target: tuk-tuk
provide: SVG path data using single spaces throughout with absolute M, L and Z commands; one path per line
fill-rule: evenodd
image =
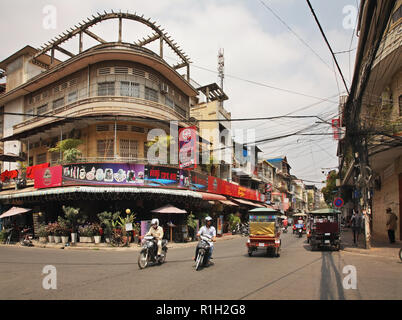
M 259 249 L 266 249 L 268 254 L 272 256 L 279 257 L 280 253 L 281 241 L 280 237 L 281 231 L 279 220 L 280 212 L 270 208 L 257 208 L 249 211 L 249 228 L 250 232 L 248 242 L 247 240 L 248 255 L 251 256 L 253 252 Z
M 309 213 L 310 218 L 309 221 L 308 241 L 311 246 L 313 251 L 321 247 L 334 247 L 338 252 L 340 248 L 340 219 L 339 219 L 341 212 L 337 210 L 331 209 L 319 209 L 321 210 L 316 210 Z
M 302 229 L 302 233 L 306 233 L 306 222 L 308 215 L 304 213 L 296 213 L 298 214 L 293 214 L 293 218 L 294 222 L 292 230 L 294 235 L 294 232 L 295 234 L 300 227 Z

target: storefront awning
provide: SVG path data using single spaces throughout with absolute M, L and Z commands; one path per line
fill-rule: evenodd
M 72 187 L 57 187 L 53 188 L 36 190 L 37 189 L 29 188 L 30 190 L 25 189 L 19 190 L 10 190 L 4 191 L 0 193 L 0 200 L 14 199 L 21 198 L 63 194 L 74 193 L 94 193 L 98 194 L 115 193 L 150 194 L 157 194 L 178 196 L 189 197 L 200 199 L 202 199 L 202 195 L 200 193 L 188 190 L 183 190 L 159 188 L 128 187 L 103 187 L 81 186 L 76 186 Z
M 234 199 L 233 200 L 239 203 L 251 206 L 258 207 L 263 207 L 265 206 L 255 203 L 253 203 L 253 202 L 241 199 L 236 199 L 238 198 Z
M 5 217 L 10 217 L 16 215 L 17 215 L 31 211 L 33 209 L 29 209 L 17 207 L 12 207 L 12 208 L 0 215 L 0 219 L 7 218 Z
M 226 205 L 232 206 L 236 206 L 238 207 L 239 205 L 229 200 L 220 200 L 220 202 Z
M 202 192 L 198 192 L 202 197 L 203 200 L 214 201 L 223 201 L 228 199 L 224 196 L 218 194 L 206 193 Z

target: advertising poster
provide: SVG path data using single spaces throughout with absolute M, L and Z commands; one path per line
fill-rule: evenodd
M 180 170 L 179 182 L 179 186 L 183 188 L 190 189 L 191 186 L 189 185 L 191 184 L 190 181 L 191 177 L 190 174 L 191 174 L 190 170 L 186 169 L 188 170 Z
M 198 147 L 197 138 L 198 140 L 197 130 L 195 126 L 184 128 L 179 129 L 179 168 L 196 168 L 197 164 L 198 151 Z
M 159 187 L 176 187 L 180 186 L 180 170 L 174 168 L 158 166 L 145 166 L 145 185 L 148 186 Z
M 195 190 L 203 191 L 207 191 L 208 189 L 208 176 L 191 170 L 190 175 L 191 173 L 190 189 Z
M 42 188 L 57 187 L 61 186 L 63 178 L 62 177 L 62 166 L 56 166 L 52 167 L 39 169 L 36 169 L 34 173 L 34 187 L 38 189 Z
M 137 185 L 141 186 L 144 185 L 144 165 L 139 164 L 115 163 L 86 163 L 80 164 L 63 165 L 63 185 L 87 184 L 100 185 L 108 185 L 112 184 L 123 185 Z
M 145 221 L 141 221 L 141 236 L 143 236 L 149 231 L 151 224 L 151 220 L 143 220 Z
M 217 235 L 222 235 L 223 231 L 223 217 L 222 215 L 218 217 L 217 222 Z

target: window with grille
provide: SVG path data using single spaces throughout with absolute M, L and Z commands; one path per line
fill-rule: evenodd
M 67 88 L 68 84 L 66 81 L 65 84 L 64 82 L 61 86 L 62 91 L 63 90 Z
M 3 136 L 4 120 L 4 114 L 3 116 L 4 111 L 4 107 L 0 107 L 0 115 L 1 113 L 0 118 L 0 134 L 1 138 Z
M 143 133 L 145 132 L 145 129 L 141 127 L 136 126 L 132 126 L 131 129 L 132 132 L 136 132 Z
M 148 151 L 149 149 L 148 143 L 146 140 L 144 143 L 144 153 L 143 158 L 147 158 Z
M 68 94 L 68 103 L 70 103 L 76 101 L 78 98 L 78 93 L 79 92 L 75 91 Z
M 114 156 L 114 139 L 106 139 L 104 140 L 97 140 L 97 156 L 101 158 L 113 158 Z
M 109 131 L 109 125 L 107 124 L 99 124 L 97 125 L 96 126 L 96 131 L 99 132 Z
M 138 156 L 138 141 L 136 140 L 120 139 L 120 156 L 126 158 L 137 158 Z
M 36 164 L 39 164 L 46 163 L 47 159 L 47 154 L 45 153 L 41 153 L 43 154 L 38 154 L 36 157 Z
M 115 95 L 115 82 L 101 82 L 103 83 L 98 83 L 98 96 L 111 96 Z
M 64 104 L 64 97 L 53 101 L 53 109 L 56 109 L 62 107 Z
M 69 87 L 71 87 L 77 84 L 77 79 L 73 79 L 69 81 Z
M 114 73 L 117 74 L 128 74 L 129 69 L 127 68 L 129 67 L 114 67 Z
M 144 77 L 145 77 L 145 71 L 143 70 L 137 69 L 133 69 L 132 72 L 132 74 L 137 76 Z
M 168 106 L 173 108 L 174 107 L 174 103 L 173 100 L 167 97 L 165 97 L 165 104 Z
M 158 102 L 158 92 L 155 90 L 151 88 L 147 87 L 145 87 L 145 99 L 153 101 Z
M 42 114 L 46 112 L 47 110 L 47 104 L 44 105 L 37 108 L 37 114 Z
M 140 96 L 139 83 L 125 81 L 121 81 L 123 82 L 120 82 L 120 94 L 121 96 L 138 97 Z
M 107 75 L 111 73 L 111 68 L 109 67 L 106 67 L 98 69 L 98 75 Z
M 128 127 L 127 125 L 123 125 L 119 124 L 117 125 L 116 126 L 116 131 L 128 131 Z
M 58 161 L 60 158 L 60 153 L 58 152 L 52 152 L 51 155 L 51 161 L 54 163 L 58 162 Z

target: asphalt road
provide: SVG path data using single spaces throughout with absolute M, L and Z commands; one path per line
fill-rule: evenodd
M 299 239 L 291 233 L 282 235 L 282 249 L 280 258 L 267 257 L 263 251 L 248 257 L 245 245 L 247 238 L 241 237 L 216 243 L 214 254 L 214 265 L 195 272 L 193 260 L 194 247 L 169 249 L 166 263 L 160 266 L 152 266 L 140 271 L 137 264 L 138 252 L 122 251 L 69 250 L 34 248 L 0 247 L 0 299 L 192 299 L 320 299 L 324 300 L 341 299 L 402 299 L 402 263 L 395 259 L 374 257 L 346 252 L 311 251 L 305 237 Z M 42 271 L 45 265 L 54 265 L 57 271 L 57 289 L 45 290 L 42 285 L 43 277 Z M 357 274 L 357 289 L 346 289 L 342 286 L 345 275 L 342 269 L 348 265 L 355 266 Z

